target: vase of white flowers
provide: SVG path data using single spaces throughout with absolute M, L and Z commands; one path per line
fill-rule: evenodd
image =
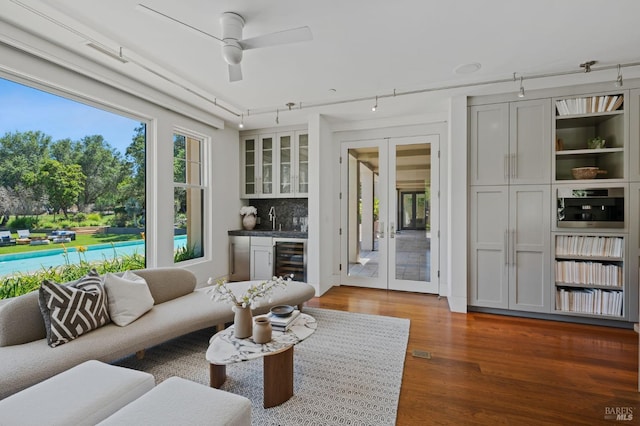
M 257 209 L 253 206 L 242 206 L 239 214 L 243 216 L 242 223 L 245 230 L 250 230 L 254 229 L 256 225 L 256 221 Z
M 258 306 L 259 300 L 269 295 L 277 287 L 285 287 L 291 280 L 292 276 L 282 277 L 274 277 L 270 280 L 261 282 L 249 286 L 242 296 L 237 296 L 233 293 L 224 280 L 219 280 L 214 283 L 210 277 L 208 283 L 212 287 L 206 291 L 212 294 L 211 298 L 215 301 L 225 301 L 230 303 L 235 313 L 234 318 L 234 336 L 237 338 L 246 338 L 252 336 L 253 320 L 251 310 L 252 307 Z

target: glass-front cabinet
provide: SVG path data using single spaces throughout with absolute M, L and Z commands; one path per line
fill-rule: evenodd
M 289 132 L 278 134 L 279 154 L 279 177 L 278 196 L 287 197 L 306 197 L 308 193 L 308 151 L 309 149 L 307 132 Z
M 275 188 L 274 184 L 276 180 L 275 173 L 275 135 L 244 136 L 241 141 L 242 151 L 242 179 L 241 186 L 242 196 L 246 198 L 251 197 L 269 197 L 274 195 Z
M 274 134 L 254 135 L 242 136 L 241 141 L 241 159 L 242 163 L 241 189 L 243 198 L 270 198 L 277 197 L 288 198 L 307 197 L 309 188 L 308 176 L 309 166 L 309 144 L 307 131 L 291 131 Z

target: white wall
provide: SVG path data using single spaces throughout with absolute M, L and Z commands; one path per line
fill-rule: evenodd
M 449 197 L 448 202 L 449 219 L 448 228 L 448 244 L 446 267 L 450 285 L 446 295 L 448 299 L 450 310 L 456 312 L 467 312 L 467 257 L 468 253 L 467 242 L 467 102 L 466 96 L 452 98 L 450 104 L 449 133 L 447 172 L 449 182 L 448 193 Z
M 334 236 L 338 233 L 334 218 L 335 212 L 335 206 L 333 200 L 337 194 L 335 190 L 336 180 L 335 174 L 329 173 L 332 163 L 337 161 L 331 141 L 332 133 L 329 125 L 324 117 L 319 114 L 312 114 L 309 118 L 309 175 L 308 216 L 309 220 L 307 252 L 308 256 L 307 269 L 307 281 L 316 288 L 316 295 L 322 295 L 334 285 L 338 273 L 335 261 Z M 336 182 L 339 188 L 339 177 Z
M 238 131 L 231 129 L 218 129 L 206 123 L 223 123 L 218 117 L 194 112 L 185 106 L 185 114 L 178 114 L 181 106 L 180 100 L 173 101 L 171 110 L 114 88 L 108 85 L 0 43 L 0 77 L 6 78 L 73 99 L 147 123 L 147 225 L 146 234 L 148 267 L 173 266 L 173 174 L 165 172 L 173 169 L 173 133 L 176 126 L 198 133 L 208 141 L 209 177 L 209 205 L 211 216 L 205 218 L 205 226 L 211 231 L 206 234 L 205 258 L 179 264 L 197 274 L 198 283 L 204 283 L 209 276 L 217 277 L 227 275 L 228 240 L 226 231 L 238 227 L 239 194 L 238 171 L 239 158 L 238 145 Z M 194 114 L 198 116 L 198 120 L 193 119 Z

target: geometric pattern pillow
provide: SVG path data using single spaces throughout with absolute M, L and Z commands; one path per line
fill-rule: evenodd
M 48 345 L 54 347 L 68 342 L 87 332 L 97 328 L 109 322 L 106 293 L 99 276 L 94 269 L 89 274 L 72 284 L 68 285 L 61 285 L 47 280 L 43 281 L 39 290 L 39 303 L 45 324 Z

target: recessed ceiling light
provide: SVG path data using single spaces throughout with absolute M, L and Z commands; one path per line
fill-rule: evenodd
M 481 64 L 479 63 L 470 63 L 466 64 L 463 64 L 458 66 L 454 69 L 454 73 L 457 74 L 469 74 L 473 73 L 477 71 L 481 68 Z

